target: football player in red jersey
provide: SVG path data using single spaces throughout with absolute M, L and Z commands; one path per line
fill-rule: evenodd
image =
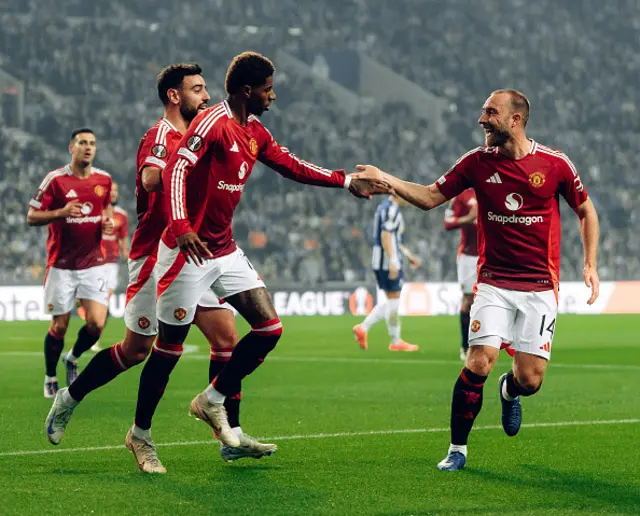
M 494 365 L 503 342 L 511 342 L 515 353 L 512 370 L 500 377 L 499 391 L 502 407 L 502 426 L 508 436 L 518 434 L 522 420 L 520 397 L 533 395 L 540 389 L 549 358 L 556 324 L 560 263 L 561 226 L 559 197 L 563 196 L 579 218 L 584 251 L 583 282 L 592 289 L 588 304 L 594 303 L 599 294 L 597 259 L 599 225 L 597 213 L 573 164 L 563 153 L 540 144 L 526 137 L 525 127 L 529 118 L 529 102 L 523 94 L 515 90 L 496 90 L 485 102 L 478 122 L 485 131 L 486 144 L 463 155 L 450 170 L 435 183 L 427 186 L 402 181 L 369 165 L 357 166 L 363 172 L 353 177 L 367 178 L 373 187 L 393 192 L 425 211 L 435 208 L 471 187 L 475 190 L 478 203 L 478 283 L 475 300 L 472 306 L 469 339 L 470 348 L 465 366 L 454 387 L 451 420 L 451 444 L 446 458 L 437 465 L 439 469 L 449 471 L 462 469 L 466 462 L 468 436 L 482 405 L 483 386 Z
M 129 283 L 126 296 L 125 318 L 126 332 L 123 341 L 97 354 L 68 390 L 62 388 L 47 417 L 46 423 L 48 440 L 53 444 L 59 443 L 76 406 L 90 392 L 109 382 L 124 371 L 143 361 L 149 353 L 157 333 L 156 305 L 157 283 L 156 258 L 159 239 L 167 224 L 168 211 L 167 200 L 161 182 L 161 175 L 168 159 L 175 151 L 182 136 L 195 116 L 206 108 L 210 98 L 198 64 L 176 64 L 167 67 L 159 73 L 157 83 L 158 95 L 164 107 L 164 116 L 145 134 L 140 143 L 137 156 L 136 194 L 138 224 L 134 234 L 129 255 Z M 200 298 L 196 312 L 195 323 L 207 338 L 211 348 L 209 374 L 212 379 L 228 360 L 238 339 L 233 312 L 212 293 Z M 165 473 L 165 469 L 157 459 L 152 441 L 128 436 L 127 443 L 136 456 L 140 469 L 145 472 Z M 276 445 L 266 445 L 248 437 L 243 448 L 230 457 L 221 449 L 222 459 L 229 460 L 244 457 L 259 457 L 273 453 L 276 449 Z M 227 399 L 225 404 L 235 429 L 241 431 L 239 420 L 240 395 Z
M 190 413 L 209 424 L 222 442 L 231 448 L 243 446 L 241 439 L 230 427 L 224 405 L 225 400 L 240 393 L 242 379 L 253 372 L 276 345 L 282 333 L 282 326 L 262 279 L 233 240 L 232 217 L 255 163 L 259 160 L 285 177 L 303 183 L 320 186 L 349 189 L 355 195 L 368 196 L 364 181 L 348 179 L 343 170 L 328 170 L 302 160 L 277 143 L 259 119 L 276 98 L 273 86 L 274 67 L 270 60 L 258 53 L 246 52 L 235 57 L 228 70 L 226 80 L 227 99 L 201 113 L 195 118 L 163 172 L 163 185 L 170 199 L 170 222 L 162 237 L 158 253 L 158 305 L 159 337 L 142 373 L 133 435 L 145 435 L 149 431 L 152 417 L 171 372 L 177 362 L 200 298 L 210 292 L 230 303 L 251 325 L 251 331 L 238 342 L 229 361 L 204 391 L 193 399 Z
M 118 283 L 119 261 L 121 257 L 127 261 L 129 254 L 129 242 L 128 219 L 127 213 L 124 209 L 117 205 L 119 196 L 118 184 L 113 181 L 110 196 L 113 210 L 114 228 L 112 233 L 103 235 L 102 247 L 106 262 L 106 266 L 108 270 L 108 278 L 107 283 L 110 297 L 117 287 Z
M 69 147 L 71 162 L 64 167 L 48 173 L 29 204 L 27 223 L 31 226 L 49 225 L 49 232 L 47 242 L 47 271 L 45 276 L 44 295 L 47 312 L 52 316 L 52 321 L 44 342 L 46 373 L 44 385 L 44 397 L 54 398 L 58 390 L 56 367 L 62 351 L 71 313 L 77 297 L 87 313 L 86 324 L 79 330 L 77 339 L 72 349 L 62 358 L 67 370 L 67 384 L 71 384 L 77 376 L 77 358 L 97 341 L 106 321 L 108 300 L 107 278 L 101 246 L 102 235 L 113 231 L 112 209 L 110 203 L 111 178 L 109 174 L 92 166 L 96 151 L 96 138 L 94 132 L 87 127 L 73 131 Z
M 476 273 L 478 256 L 477 247 L 477 201 L 473 189 L 467 189 L 461 194 L 450 200 L 449 205 L 445 211 L 444 226 L 447 231 L 460 229 L 460 242 L 457 255 L 457 278 L 462 290 L 462 299 L 460 313 L 460 318 L 462 341 L 460 351 L 460 358 L 465 361 L 468 350 L 468 339 L 470 320 L 470 310 L 473 303 L 473 289 L 476 279 Z

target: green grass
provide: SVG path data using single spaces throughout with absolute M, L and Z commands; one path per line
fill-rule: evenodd
M 541 393 L 524 401 L 524 424 L 590 422 L 586 424 L 523 428 L 516 438 L 507 438 L 496 426 L 501 418 L 496 385 L 498 374 L 510 367 L 505 353 L 487 384 L 484 407 L 472 435 L 467 469 L 457 473 L 441 473 L 434 466 L 447 452 L 450 394 L 461 365 L 458 359 L 458 321 L 455 317 L 404 318 L 404 338 L 421 345 L 419 354 L 389 353 L 383 323 L 370 332 L 370 351 L 362 352 L 350 336 L 355 317 L 284 318 L 285 334 L 276 351 L 244 384 L 242 419 L 244 430 L 266 439 L 278 437 L 279 453 L 259 461 L 222 462 L 207 426 L 187 417 L 188 403 L 207 383 L 207 349 L 202 337 L 194 329 L 187 342 L 200 346 L 197 353 L 185 354 L 175 371 L 154 420 L 153 434 L 168 475 L 151 477 L 139 473 L 131 454 L 121 445 L 134 414 L 140 368 L 130 371 L 88 397 L 76 411 L 61 446 L 53 449 L 45 439 L 43 422 L 51 403 L 42 397 L 43 361 L 41 350 L 47 323 L 0 323 L 2 342 L 0 349 L 0 482 L 2 515 L 63 514 L 323 515 L 530 514 L 640 514 L 640 422 L 598 424 L 594 422 L 640 418 L 640 347 L 637 336 L 639 316 L 563 316 L 557 325 L 552 361 Z M 111 320 L 101 340 L 104 345 L 119 340 L 123 329 L 121 320 Z M 69 452 L 77 448 L 119 446 L 108 450 Z M 67 340 L 68 350 L 80 322 L 74 321 Z M 35 450 L 59 452 L 16 455 L 6 453 Z M 200 444 L 162 446 L 161 444 L 196 442 Z M 400 431 L 365 435 L 366 431 Z M 338 432 L 352 435 L 317 437 Z

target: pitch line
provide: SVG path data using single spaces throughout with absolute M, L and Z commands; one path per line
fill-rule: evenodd
M 458 360 L 426 359 L 397 359 L 375 358 L 329 357 L 299 356 L 268 356 L 267 361 L 326 363 L 378 364 L 413 365 L 462 365 L 462 361 Z M 559 368 L 570 369 L 603 370 L 621 370 L 640 371 L 640 365 L 620 364 L 576 364 L 558 363 L 551 360 L 550 365 L 551 369 Z M 195 352 L 200 348 L 196 345 L 187 345 L 185 347 L 185 353 L 181 359 L 202 360 L 209 360 L 209 355 Z M 8 351 L 4 352 L 0 352 L 0 356 L 30 357 L 33 356 L 41 357 L 43 352 L 37 351 Z
M 378 436 L 406 434 L 421 434 L 449 432 L 450 428 L 441 428 L 394 429 L 351 432 L 304 434 L 259 438 L 265 442 L 299 440 Z M 124 445 L 112 445 L 108 446 L 101 446 L 77 448 L 53 448 L 38 450 L 28 450 L 0 453 L 0 457 L 9 457 L 33 455 L 43 455 L 55 453 L 67 453 L 105 451 L 126 449 Z M 523 424 L 522 428 L 539 428 L 604 425 L 638 424 L 640 419 L 620 419 L 614 420 L 569 421 Z M 165 443 L 157 443 L 155 447 L 169 447 L 219 444 L 214 439 L 195 441 L 181 441 Z M 474 426 L 474 431 L 501 430 L 501 425 Z

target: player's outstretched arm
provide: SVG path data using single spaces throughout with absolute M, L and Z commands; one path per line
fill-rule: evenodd
M 54 210 L 38 210 L 31 207 L 29 208 L 27 216 L 27 222 L 29 226 L 39 226 L 46 225 L 56 220 L 71 217 L 79 217 L 82 215 L 81 211 L 82 203 L 78 201 L 70 201 L 62 208 Z
M 599 234 L 599 222 L 596 210 L 591 199 L 588 199 L 577 207 L 576 212 L 580 220 L 580 227 L 584 251 L 584 266 L 583 275 L 586 286 L 591 288 L 591 296 L 587 304 L 593 304 L 597 299 L 599 295 L 599 279 L 597 271 L 597 257 Z
M 372 165 L 357 165 L 356 167 L 360 172 L 351 175 L 355 179 L 360 179 L 369 181 L 374 189 L 373 193 L 393 193 L 404 199 L 408 202 L 417 207 L 424 210 L 430 210 L 444 203 L 448 200 L 440 191 L 435 183 L 428 186 L 422 185 L 401 180 L 383 171 Z M 383 188 L 385 184 L 387 188 Z

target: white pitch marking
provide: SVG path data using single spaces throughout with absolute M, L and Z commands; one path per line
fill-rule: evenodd
M 313 362 L 367 364 L 426 365 L 462 365 L 462 361 L 458 360 L 424 359 L 396 359 L 374 358 L 326 357 L 302 356 L 297 357 L 293 356 L 269 356 L 266 361 L 303 362 Z M 553 361 L 549 363 L 551 369 L 557 368 L 576 369 L 599 370 L 628 370 L 633 371 L 640 370 L 640 365 L 620 364 L 574 364 L 558 363 Z M 182 359 L 206 360 L 210 359 L 209 354 L 194 353 L 200 348 L 196 345 L 185 344 L 185 353 L 189 353 L 187 356 L 183 355 Z M 42 356 L 42 352 L 30 351 L 7 351 L 5 352 L 0 352 L 0 356 L 15 356 L 19 357 L 24 356 Z
M 418 428 L 416 429 L 398 429 L 351 432 L 325 433 L 283 436 L 277 436 L 263 439 L 264 442 L 312 439 L 319 439 L 349 437 L 431 433 L 440 433 L 449 432 L 450 428 Z M 94 447 L 30 450 L 0 453 L 0 457 L 35 455 L 42 455 L 56 453 L 67 453 L 101 451 L 105 451 L 125 449 L 125 445 L 112 445 L 108 446 L 98 446 Z M 523 424 L 521 428 L 538 428 L 603 425 L 632 424 L 640 424 L 640 419 L 621 419 L 617 420 L 601 420 L 556 422 Z M 156 447 L 165 447 L 188 446 L 219 444 L 216 440 L 210 439 L 205 441 L 192 441 L 161 443 L 157 443 Z M 502 429 L 501 425 L 476 426 L 473 431 L 494 430 Z

